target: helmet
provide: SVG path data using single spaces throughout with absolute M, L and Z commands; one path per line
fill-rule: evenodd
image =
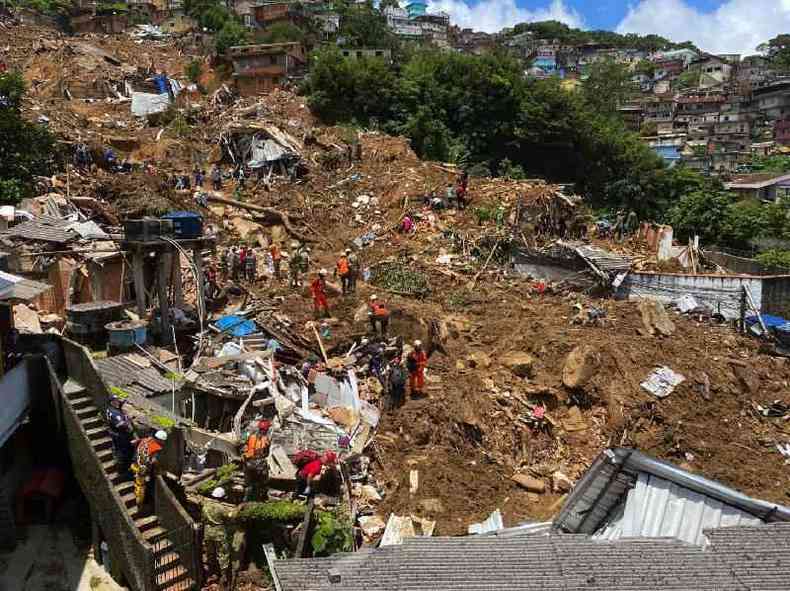
M 414 344 L 414 347 L 420 347 L 422 346 L 422 342 L 419 340 L 415 340 L 413 344 Z
M 335 452 L 331 451 L 326 451 L 323 456 L 323 463 L 328 464 L 335 464 L 337 460 L 337 456 Z
M 266 420 L 262 420 L 258 422 L 258 427 L 259 431 L 263 434 L 267 433 L 271 427 L 271 421 Z
M 226 493 L 223 487 L 217 487 L 212 491 L 211 496 L 216 499 L 220 499 L 224 498 Z
M 115 404 L 119 407 L 123 405 L 126 401 L 125 399 L 121 397 L 116 394 L 110 394 L 109 401 L 111 404 Z
M 327 270 L 323 268 L 322 267 L 319 271 L 319 275 L 324 276 L 328 274 Z
M 163 430 L 159 430 L 155 433 L 154 437 L 158 440 L 163 442 L 167 440 L 168 436 L 167 432 Z
M 378 299 L 378 296 L 374 294 L 369 297 L 370 301 L 374 301 Z
M 351 254 L 352 250 L 353 249 L 348 248 L 346 249 L 345 250 L 345 254 Z

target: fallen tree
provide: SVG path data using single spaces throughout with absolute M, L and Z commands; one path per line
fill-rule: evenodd
M 274 208 L 250 204 L 226 198 L 208 194 L 207 201 L 217 203 L 228 205 L 247 210 L 261 215 L 256 216 L 255 220 L 264 224 L 271 225 L 275 225 L 279 224 L 285 227 L 289 234 L 304 242 L 319 242 L 318 238 L 310 237 L 295 228 L 293 216 Z

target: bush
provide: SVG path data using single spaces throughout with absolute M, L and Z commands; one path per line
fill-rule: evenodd
M 192 82 L 197 82 L 202 74 L 202 61 L 197 59 L 193 59 L 185 68 L 185 74 L 188 79 Z
M 218 468 L 214 478 L 206 481 L 199 485 L 197 489 L 199 493 L 206 495 L 210 494 L 216 487 L 223 487 L 230 483 L 238 468 L 235 464 L 229 463 Z
M 269 522 L 274 521 L 282 523 L 293 523 L 298 522 L 303 519 L 305 508 L 303 504 L 290 501 L 281 500 L 276 501 L 245 503 L 239 510 L 238 515 L 239 520 L 246 522 Z
M 765 265 L 775 266 L 790 269 L 790 251 L 782 250 L 770 250 L 766 252 L 756 255 L 756 260 Z
M 216 36 L 215 43 L 215 47 L 218 54 L 224 54 L 229 48 L 247 43 L 248 35 L 247 29 L 237 21 L 233 19 L 228 19 L 222 26 Z
M 316 556 L 328 556 L 335 553 L 342 552 L 350 552 L 353 548 L 352 528 L 348 520 L 345 516 L 338 516 L 329 512 L 318 513 L 317 522 L 311 541 L 313 551 Z

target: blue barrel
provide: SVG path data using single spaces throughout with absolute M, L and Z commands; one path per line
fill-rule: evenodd
M 105 327 L 109 336 L 109 346 L 118 350 L 128 350 L 132 349 L 137 345 L 144 345 L 147 338 L 147 328 L 145 324 L 141 322 L 120 321 L 107 324 Z

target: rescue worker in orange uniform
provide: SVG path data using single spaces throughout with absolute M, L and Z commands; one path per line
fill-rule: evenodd
M 135 455 L 135 461 L 132 465 L 131 469 L 134 475 L 134 490 L 137 506 L 142 510 L 149 492 L 152 487 L 153 478 L 155 475 L 155 470 L 158 464 L 158 456 L 162 449 L 167 439 L 167 433 L 163 430 L 158 430 L 153 437 L 148 437 L 138 440 Z
M 281 261 L 282 255 L 279 246 L 276 242 L 272 242 L 269 250 L 272 261 L 274 273 L 274 276 L 279 282 L 280 278 Z
M 390 312 L 378 299 L 378 295 L 371 295 L 369 303 L 369 319 L 373 333 L 382 335 L 380 336 L 386 339 L 389 323 Z
M 348 257 L 350 250 L 346 250 L 341 256 L 336 263 L 335 276 L 340 278 L 341 282 L 341 287 L 343 295 L 345 295 L 351 291 L 352 285 L 352 278 L 350 265 Z
M 311 290 L 316 318 L 323 316 L 329 317 L 328 304 L 326 290 L 326 280 L 327 270 L 322 268 L 311 284 Z
M 427 355 L 423 349 L 421 341 L 415 339 L 414 344 L 414 350 L 407 356 L 407 368 L 409 372 L 409 383 L 411 396 L 419 396 L 423 395 L 424 383 L 424 371 L 427 364 Z
M 245 494 L 245 501 L 257 501 L 263 498 L 264 489 L 268 476 L 267 456 L 270 440 L 268 433 L 272 423 L 267 420 L 262 420 L 257 423 L 256 427 L 248 436 L 243 454 L 246 485 Z

